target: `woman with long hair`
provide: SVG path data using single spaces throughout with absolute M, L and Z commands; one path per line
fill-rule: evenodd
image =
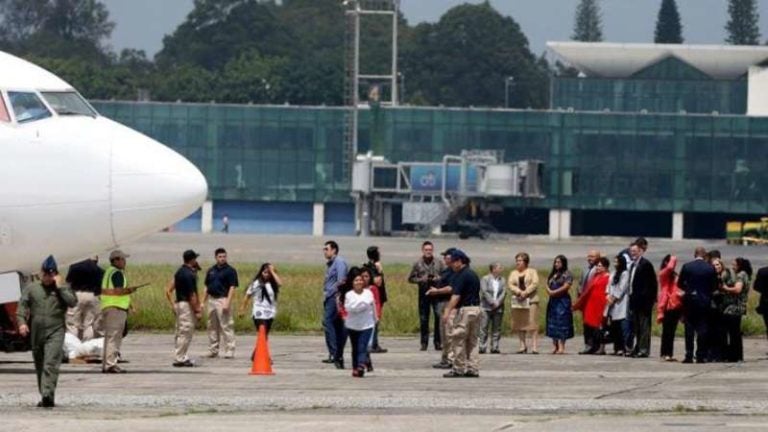
M 277 303 L 280 287 L 283 284 L 273 264 L 267 262 L 261 265 L 259 270 L 249 285 L 245 297 L 241 303 L 240 314 L 244 313 L 249 301 L 252 301 L 252 319 L 258 332 L 259 326 L 264 326 L 268 336 L 277 313 Z
M 511 313 L 512 331 L 518 333 L 520 341 L 520 348 L 516 353 L 523 354 L 528 353 L 527 336 L 531 335 L 532 347 L 531 354 L 538 354 L 538 311 L 539 301 L 538 292 L 539 279 L 537 271 L 529 267 L 530 257 L 526 252 L 520 252 L 515 256 L 516 268 L 511 273 L 508 280 L 508 286 L 512 295 L 511 304 Z
M 254 324 L 257 329 L 262 325 L 264 325 L 268 334 L 270 330 L 277 312 L 277 301 L 282 281 L 278 275 L 275 267 L 270 263 L 264 263 L 247 288 L 246 295 L 241 304 L 241 313 L 243 313 L 250 300 L 252 300 L 252 316 Z
M 566 340 L 574 337 L 574 332 L 572 306 L 569 290 L 573 283 L 573 277 L 568 268 L 568 259 L 563 255 L 557 255 L 554 260 L 552 268 L 547 280 L 547 292 L 549 296 L 549 300 L 547 305 L 546 324 L 546 335 L 552 339 L 554 348 L 552 354 L 564 354 Z
M 682 292 L 677 285 L 677 274 L 676 270 L 677 258 L 672 255 L 666 255 L 662 260 L 658 276 L 659 282 L 659 290 L 657 304 L 657 323 L 662 323 L 662 334 L 660 355 L 664 361 L 675 361 L 674 356 L 674 342 L 677 326 L 682 316 Z
M 747 302 L 750 283 L 753 271 L 750 261 L 741 257 L 737 257 L 732 263 L 732 268 L 734 276 L 734 283 L 731 285 L 724 285 L 721 287 L 725 295 L 723 301 L 723 318 L 726 339 L 724 357 L 727 362 L 738 362 L 743 361 L 743 338 L 741 330 L 741 326 L 742 316 L 746 314 Z
M 631 322 L 627 319 L 628 315 L 629 293 L 629 276 L 626 255 L 620 254 L 614 258 L 614 270 L 609 277 L 609 284 L 607 290 L 607 302 L 609 306 L 608 313 L 611 319 L 610 333 L 613 340 L 613 355 L 618 356 L 623 356 L 628 354 L 631 344 Z

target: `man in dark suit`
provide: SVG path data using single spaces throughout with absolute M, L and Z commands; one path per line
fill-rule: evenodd
M 703 247 L 697 247 L 694 254 L 695 259 L 682 267 L 678 280 L 678 287 L 684 291 L 683 302 L 685 310 L 686 351 L 684 363 L 692 363 L 694 356 L 694 333 L 696 338 L 696 348 L 695 355 L 697 363 L 704 363 L 708 361 L 708 317 L 713 293 L 717 290 L 718 284 L 717 274 L 713 266 L 705 260 L 707 253 Z
M 754 290 L 761 294 L 757 309 L 758 314 L 762 314 L 766 329 L 766 334 L 768 337 L 768 267 L 763 267 L 758 270 L 754 284 Z
M 636 343 L 631 353 L 632 357 L 646 358 L 650 355 L 652 309 L 657 299 L 658 287 L 658 281 L 653 264 L 643 256 L 647 248 L 647 241 L 641 237 L 631 245 L 629 250 L 632 261 L 629 266 L 630 284 L 630 291 L 629 306 L 632 322 L 633 331 L 636 336 Z

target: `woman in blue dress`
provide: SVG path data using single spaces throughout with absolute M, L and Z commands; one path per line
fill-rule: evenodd
M 574 331 L 571 299 L 569 291 L 573 283 L 573 276 L 568 270 L 568 265 L 567 258 L 562 255 L 558 255 L 554 260 L 552 269 L 548 278 L 547 287 L 547 292 L 549 296 L 547 311 L 546 335 L 553 340 L 554 349 L 552 354 L 565 354 L 565 341 L 574 337 Z

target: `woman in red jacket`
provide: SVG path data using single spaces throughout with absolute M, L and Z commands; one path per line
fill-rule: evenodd
M 677 274 L 675 270 L 677 261 L 677 257 L 670 255 L 666 255 L 662 261 L 658 276 L 660 289 L 659 290 L 657 304 L 657 323 L 662 323 L 662 338 L 660 355 L 664 361 L 675 361 L 674 356 L 674 340 L 677 326 L 682 316 L 682 300 L 681 291 L 677 286 Z
M 587 287 L 582 293 L 573 306 L 573 310 L 581 310 L 583 314 L 583 319 L 584 325 L 591 329 L 594 336 L 589 345 L 590 348 L 584 354 L 590 354 L 605 355 L 604 344 L 599 330 L 603 323 L 607 299 L 606 291 L 609 281 L 608 269 L 610 265 L 609 260 L 605 257 L 601 257 L 595 267 L 595 274 Z

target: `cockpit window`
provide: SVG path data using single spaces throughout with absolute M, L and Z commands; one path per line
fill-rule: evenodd
M 4 101 L 2 97 L 2 95 L 0 95 L 0 122 L 10 122 L 10 116 L 7 109 Z
M 57 114 L 61 116 L 73 115 L 94 116 L 96 115 L 95 111 L 88 105 L 78 93 L 74 92 L 40 92 L 44 98 Z
M 18 92 L 8 91 L 8 97 L 17 121 L 19 123 L 23 123 L 43 119 L 51 116 L 50 112 L 36 94 L 31 92 Z

